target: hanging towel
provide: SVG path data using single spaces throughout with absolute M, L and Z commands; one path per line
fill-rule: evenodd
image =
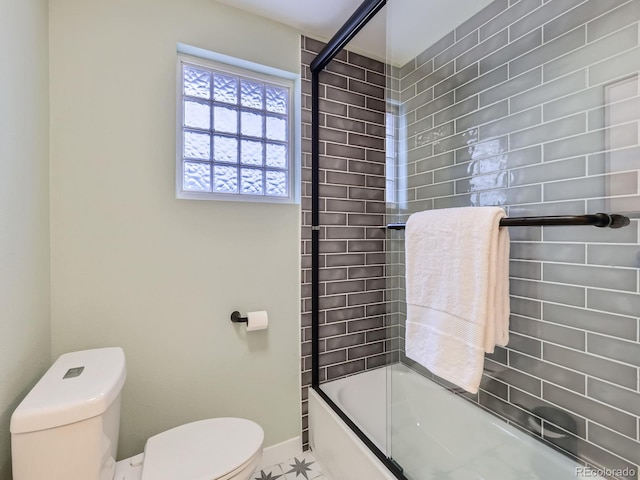
M 508 229 L 499 227 L 499 222 L 506 214 L 500 207 L 464 207 L 431 210 L 413 214 L 407 222 L 405 231 L 407 308 L 406 339 L 406 355 L 426 367 L 433 373 L 473 393 L 477 392 L 482 375 L 485 353 L 493 353 L 495 345 L 506 345 L 508 341 L 509 297 L 508 274 L 509 244 Z

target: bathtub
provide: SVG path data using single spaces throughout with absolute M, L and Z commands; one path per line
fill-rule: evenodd
M 439 476 L 449 479 L 522 480 L 558 480 L 582 478 L 601 479 L 594 470 L 590 470 L 462 398 L 401 364 L 397 364 L 326 383 L 321 386 L 323 392 L 346 413 L 349 417 L 385 455 L 401 465 L 410 480 L 438 480 Z M 310 429 L 310 444 L 323 468 L 336 480 L 348 480 L 357 478 L 378 479 L 394 478 L 374 455 L 367 455 L 357 436 L 348 433 L 346 426 L 316 392 L 312 392 L 309 405 Z M 348 469 L 359 468 L 361 462 L 370 462 L 370 470 L 354 472 Z M 356 444 L 347 446 L 347 437 Z

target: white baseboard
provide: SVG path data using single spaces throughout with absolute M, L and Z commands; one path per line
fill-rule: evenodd
M 257 469 L 261 469 L 284 462 L 302 453 L 302 448 L 301 437 L 299 436 L 280 443 L 264 448 L 262 457 L 258 464 Z

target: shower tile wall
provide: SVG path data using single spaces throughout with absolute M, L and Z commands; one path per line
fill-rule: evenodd
M 320 75 L 320 353 L 320 382 L 331 380 L 387 364 L 389 351 L 388 338 L 385 322 L 386 307 L 385 298 L 385 198 L 385 67 L 383 63 L 343 50 Z M 311 379 L 311 212 L 311 76 L 309 65 L 324 46 L 320 41 L 302 37 L 303 110 L 302 221 L 302 379 L 303 443 L 307 445 L 307 394 Z
M 433 208 L 486 205 L 506 206 L 510 216 L 551 215 L 640 211 L 638 122 L 640 115 L 638 71 L 640 67 L 639 29 L 640 1 L 618 0 L 497 0 L 400 69 L 401 132 L 407 145 L 404 185 L 398 192 L 400 207 L 396 220 L 405 220 L 408 213 Z M 590 463 L 601 467 L 638 469 L 640 462 L 640 392 L 638 382 L 640 351 L 638 320 L 640 315 L 638 223 L 633 221 L 629 227 L 618 230 L 583 227 L 511 228 L 511 333 L 509 345 L 487 356 L 481 392 L 469 399 Z M 549 406 L 566 414 L 556 427 L 542 412 Z M 637 474 L 612 475 L 608 478 L 637 478 Z

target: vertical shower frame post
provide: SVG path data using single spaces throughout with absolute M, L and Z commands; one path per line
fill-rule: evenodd
M 312 152 L 311 179 L 312 183 L 311 220 L 312 225 L 311 230 L 311 257 L 312 262 L 311 267 L 312 276 L 311 281 L 312 325 L 312 388 L 319 388 L 319 236 L 320 232 L 319 219 L 319 75 L 320 71 L 312 69 Z

